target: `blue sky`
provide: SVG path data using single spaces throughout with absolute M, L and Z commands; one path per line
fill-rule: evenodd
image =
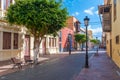
M 101 40 L 102 33 L 102 29 L 98 13 L 98 5 L 99 5 L 103 4 L 103 0 L 63 0 L 63 6 L 67 8 L 68 11 L 70 16 L 75 16 L 81 23 L 81 27 L 84 28 L 85 28 L 84 25 L 84 20 L 82 20 L 86 17 L 84 16 L 88 16 L 90 18 L 90 22 L 88 28 L 89 29 L 93 31 L 93 34 L 94 38 L 99 37 L 97 38 Z

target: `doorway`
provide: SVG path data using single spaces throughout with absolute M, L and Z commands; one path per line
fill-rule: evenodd
M 24 56 L 30 56 L 30 35 L 25 35 L 25 52 Z
M 46 37 L 44 37 L 42 43 L 42 53 L 46 55 Z

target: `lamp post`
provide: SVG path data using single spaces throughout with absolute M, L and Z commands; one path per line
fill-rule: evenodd
M 98 37 L 96 37 L 97 45 L 97 50 L 96 54 L 98 57 Z
M 69 56 L 71 53 L 71 34 L 69 32 L 68 37 L 68 41 L 69 47 L 68 45 L 69 49 Z
M 89 18 L 86 16 L 84 19 L 84 23 L 86 27 L 86 48 L 85 61 L 85 68 L 89 68 L 88 55 L 88 43 L 87 45 L 88 41 L 88 34 L 87 30 L 89 22 Z

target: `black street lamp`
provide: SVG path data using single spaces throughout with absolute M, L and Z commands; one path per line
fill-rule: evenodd
M 97 45 L 97 50 L 96 54 L 98 57 L 98 43 L 99 45 L 98 41 L 98 37 L 96 37 L 97 44 L 96 47 Z
M 71 43 L 72 45 L 71 40 L 71 34 L 69 32 L 68 37 L 68 41 L 69 47 L 68 45 L 69 49 L 69 56 L 71 53 Z
M 89 20 L 91 20 L 86 16 L 84 19 L 84 23 L 86 27 L 86 49 L 85 62 L 85 68 L 89 68 L 88 57 L 88 43 L 87 45 L 88 41 L 88 35 L 87 28 L 89 24 Z

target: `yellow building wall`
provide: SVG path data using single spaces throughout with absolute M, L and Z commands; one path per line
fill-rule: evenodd
M 110 33 L 106 33 L 108 32 L 104 33 L 106 34 L 106 50 L 108 55 L 110 56 L 110 35 L 111 37 Z
M 115 22 L 114 19 L 114 7 L 113 0 L 111 0 L 112 6 L 112 37 L 111 35 L 112 39 L 112 58 L 115 63 L 120 67 L 120 17 L 119 13 L 120 15 L 120 9 L 119 11 L 120 7 L 120 0 L 116 0 L 117 2 L 116 10 L 117 14 L 116 13 L 117 16 Z M 117 45 L 116 42 L 116 36 L 119 36 L 119 42 Z
M 0 61 L 9 60 L 13 57 L 15 57 L 19 59 L 24 60 L 25 50 L 25 35 L 30 35 L 30 55 L 32 59 L 34 56 L 33 45 L 34 47 L 34 37 L 29 34 L 31 33 L 27 32 L 27 29 L 23 27 L 19 28 L 13 26 L 9 26 L 7 22 L 0 22 L 1 26 L 0 24 Z M 57 54 L 59 53 L 59 49 L 58 40 L 59 39 L 57 35 L 57 37 L 49 36 L 45 36 L 46 38 L 46 53 L 49 54 Z M 3 49 L 3 32 L 10 32 L 11 34 L 11 49 Z M 13 33 L 18 33 L 18 49 L 13 49 Z M 54 38 L 56 38 L 56 42 L 55 42 L 55 39 L 54 41 L 55 44 L 56 43 L 56 46 L 55 45 L 54 43 L 54 45 L 53 47 L 49 47 L 49 42 L 50 44 L 49 39 L 49 37 Z M 43 39 L 40 45 L 39 50 L 41 54 L 44 54 L 45 50 L 43 46 L 44 39 Z M 51 43 L 52 46 L 53 42 L 53 40 Z M 39 59 L 39 56 L 38 57 Z
M 7 22 L 0 21 L 0 61 L 7 60 L 8 60 L 12 57 L 17 57 L 15 58 L 21 59 L 21 40 L 23 39 L 20 39 L 20 35 L 22 35 L 18 32 L 20 32 L 20 29 L 16 26 L 11 26 L 6 23 Z M 3 49 L 3 32 L 10 32 L 11 34 L 11 49 Z M 18 39 L 19 37 L 18 42 L 18 49 L 13 49 L 13 35 L 14 33 L 18 33 Z
M 8 60 L 12 57 L 16 57 L 16 58 L 20 59 L 20 50 L 0 50 L 0 61 L 7 60 Z
M 15 57 L 23 60 L 25 52 L 25 36 L 26 34 L 30 35 L 30 53 L 31 57 L 35 56 L 34 55 L 33 48 L 34 44 L 32 43 L 34 43 L 34 39 L 33 36 L 31 36 L 27 31 L 27 29 L 20 27 L 22 28 L 18 28 L 18 26 L 14 25 L 15 26 L 11 25 L 13 26 L 9 25 L 6 21 L 0 19 L 0 61 L 7 60 L 11 58 L 11 57 Z M 19 34 L 18 45 L 19 48 L 17 49 L 13 49 L 12 43 L 13 45 L 13 40 L 11 40 L 11 47 L 12 45 L 11 49 L 3 49 L 3 34 L 4 30 L 6 32 L 11 32 L 11 34 L 16 33 L 18 33 Z M 46 50 L 48 51 L 45 51 L 51 53 L 49 54 L 54 54 L 59 53 L 59 48 L 58 41 L 59 37 L 56 37 L 56 46 L 51 48 L 50 48 L 48 44 L 49 44 L 49 36 L 45 36 L 47 37 L 46 48 L 47 48 Z M 4 5 L 1 3 L 0 2 L 1 6 L 0 16 L 2 19 L 5 15 L 6 10 L 4 9 L 3 8 Z M 43 51 L 42 47 L 43 49 L 42 44 L 41 42 L 40 50 L 42 54 L 44 50 Z M 14 5 L 15 1 L 15 0 L 13 0 L 12 2 Z M 52 38 L 54 38 L 53 35 Z M 11 39 L 13 39 L 12 37 Z M 55 41 L 54 42 L 55 44 Z

